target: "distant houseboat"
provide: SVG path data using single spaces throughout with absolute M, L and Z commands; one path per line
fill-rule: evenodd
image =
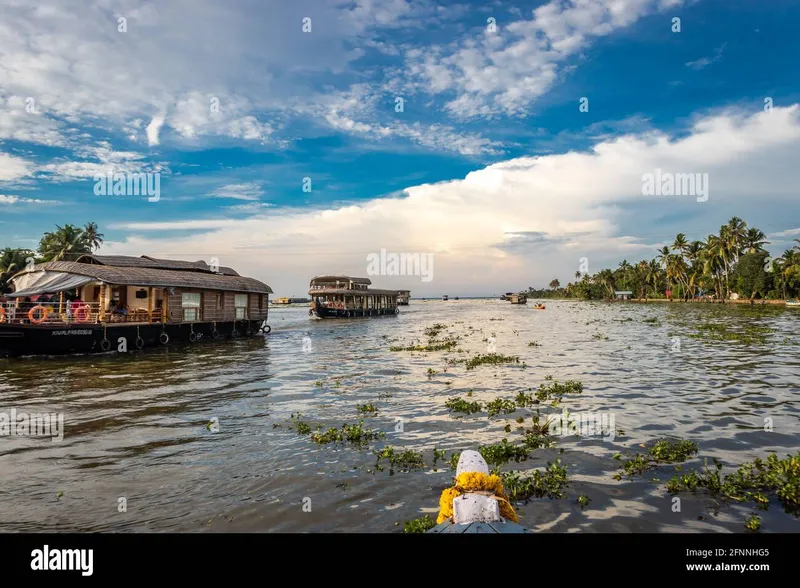
M 311 298 L 311 308 L 308 315 L 320 318 L 340 318 L 393 315 L 399 314 L 397 290 L 370 289 L 371 281 L 366 278 L 343 276 L 319 276 L 311 279 L 309 294 Z
M 410 295 L 410 290 L 400 290 L 398 292 L 397 305 L 409 305 Z
M 39 264 L 12 277 L 13 292 L 6 296 L 15 301 L 0 305 L 0 355 L 13 356 L 125 351 L 174 343 L 248 336 L 272 330 L 267 324 L 270 287 L 255 279 L 241 276 L 231 268 L 210 266 L 203 261 L 191 262 L 139 257 L 84 255 L 73 262 L 63 261 Z M 27 302 L 34 297 L 45 293 L 54 294 L 50 302 Z
M 442 297 L 442 301 L 448 301 L 449 299 L 448 295 L 443 295 Z
M 527 304 L 527 296 L 521 293 L 517 294 L 511 293 L 506 295 L 506 299 L 512 304 Z
M 275 305 L 305 304 L 309 302 L 309 298 L 289 297 L 282 297 L 274 300 L 272 304 Z

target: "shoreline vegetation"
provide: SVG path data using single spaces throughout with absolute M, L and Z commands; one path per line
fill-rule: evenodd
M 630 301 L 669 301 L 735 303 L 785 304 L 786 300 L 800 297 L 800 239 L 793 240 L 798 243 L 773 260 L 763 246 L 769 244 L 764 233 L 735 216 L 726 224 L 721 226 L 718 234 L 710 234 L 703 240 L 689 241 L 684 233 L 679 233 L 671 244 L 657 250 L 657 256 L 651 260 L 642 260 L 633 264 L 623 259 L 616 269 L 603 269 L 592 275 L 581 271 L 575 273 L 576 281 L 562 288 L 557 278 L 550 282 L 548 289 L 527 288 L 528 298 L 599 300 L 616 300 L 615 291 L 630 291 Z

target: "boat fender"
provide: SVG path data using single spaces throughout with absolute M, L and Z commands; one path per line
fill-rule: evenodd
M 111 342 L 106 338 L 105 338 L 101 341 L 100 346 L 103 351 L 109 351 L 111 348 Z
M 189 335 L 189 341 L 193 343 L 196 342 L 197 338 L 197 334 L 196 333 L 192 331 Z
M 349 318 L 351 315 L 350 311 L 346 311 L 345 314 L 345 316 Z
M 265 325 L 263 328 L 263 332 L 266 334 L 268 334 L 271 332 L 271 328 L 269 325 Z
M 162 332 L 159 338 L 160 343 L 164 345 L 166 345 L 169 341 L 169 337 L 166 332 Z
M 231 338 L 237 338 L 239 335 L 238 331 L 235 328 L 231 333 Z
M 212 331 L 211 335 L 213 339 L 219 339 L 220 335 L 216 328 L 215 327 Z
M 399 312 L 399 308 L 395 308 L 395 314 L 399 314 L 400 310 Z
M 137 337 L 135 344 L 137 349 L 142 349 L 144 346 L 144 341 L 141 337 Z

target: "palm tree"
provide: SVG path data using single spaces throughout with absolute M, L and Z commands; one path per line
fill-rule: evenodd
M 558 279 L 555 279 L 550 282 L 549 287 L 554 290 L 559 288 L 560 287 L 560 283 Z
M 84 233 L 80 228 L 70 224 L 68 224 L 63 227 L 56 225 L 56 231 L 45 233 L 40 242 L 39 251 L 45 261 L 52 261 L 73 260 L 81 254 L 91 253 L 90 246 L 87 242 Z
M 684 255 L 688 249 L 688 242 L 684 233 L 678 233 L 672 245 L 672 249 L 678 252 L 682 255 Z
M 83 232 L 84 238 L 91 251 L 92 252 L 97 250 L 104 241 L 104 235 L 98 232 L 98 225 L 93 222 L 89 222 L 84 227 Z
M 752 227 L 747 230 L 743 240 L 743 249 L 748 253 L 756 253 L 764 250 L 763 246 L 770 243 L 766 239 L 766 235 L 759 229 Z
M 0 293 L 2 293 L 10 291 L 9 282 L 11 277 L 17 273 L 25 269 L 28 260 L 33 258 L 34 252 L 29 250 L 5 248 L 0 252 Z

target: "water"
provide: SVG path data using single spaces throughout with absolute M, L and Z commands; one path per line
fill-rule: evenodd
M 537 499 L 519 507 L 520 522 L 533 530 L 563 532 L 741 532 L 752 505 L 720 505 L 706 494 L 683 495 L 679 513 L 663 486 L 675 469 L 665 465 L 632 481 L 612 479 L 621 464 L 611 456 L 670 435 L 696 441 L 701 451 L 691 467 L 715 456 L 730 467 L 774 451 L 781 457 L 797 450 L 800 430 L 800 359 L 798 333 L 800 314 L 796 309 L 709 305 L 548 302 L 545 312 L 496 300 L 414 301 L 397 317 L 322 321 L 309 321 L 306 307 L 271 309 L 271 335 L 176 349 L 157 349 L 123 355 L 0 360 L 0 410 L 64 413 L 66 431 L 60 444 L 41 438 L 0 437 L 0 531 L 66 531 L 397 532 L 404 521 L 438 511 L 439 494 L 453 480 L 447 466 L 410 473 L 371 472 L 376 460 L 370 449 L 386 444 L 423 451 L 430 465 L 433 447 L 455 451 L 519 437 L 514 419 L 528 411 L 488 418 L 485 413 L 454 419 L 443 404 L 453 394 L 484 402 L 539 386 L 549 374 L 557 380 L 581 380 L 583 395 L 566 397 L 562 405 L 574 413 L 613 413 L 618 434 L 612 441 L 597 437 L 563 437 L 554 449 L 537 449 L 528 461 L 503 468 L 529 470 L 560 457 L 571 480 L 568 500 Z M 304 420 L 329 426 L 358 422 L 357 404 L 373 401 L 380 413 L 364 423 L 388 434 L 369 449 L 319 447 L 291 428 L 290 415 L 301 412 Z M 446 358 L 466 356 L 455 352 L 392 353 L 389 346 L 427 340 L 422 331 L 436 322 L 446 324 L 463 349 L 485 354 L 494 334 L 497 354 L 519 355 L 528 367 L 483 365 L 470 372 L 462 365 L 446 367 Z M 733 329 L 756 325 L 769 329 L 765 344 L 690 339 L 702 323 L 719 323 Z M 800 523 L 774 502 L 768 511 L 760 511 L 763 531 L 798 532 Z M 592 501 L 583 512 L 575 500 L 582 493 Z M 772 418 L 773 431 L 765 431 L 765 417 Z M 401 418 L 404 432 L 394 432 Z

